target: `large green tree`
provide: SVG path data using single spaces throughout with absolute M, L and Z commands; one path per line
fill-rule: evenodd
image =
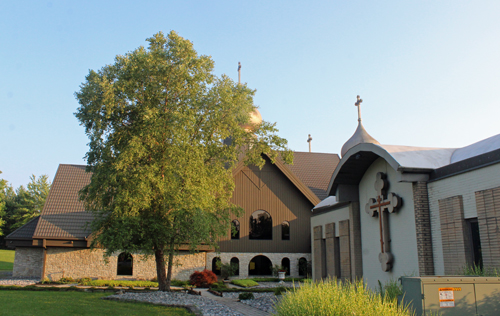
M 286 147 L 286 140 L 277 136 L 275 125 L 263 122 L 249 131 L 248 126 L 251 112 L 255 110 L 253 102 L 254 90 L 234 82 L 226 76 L 217 77 L 213 72 L 214 63 L 210 57 L 196 54 L 192 43 L 172 31 L 165 37 L 161 32 L 148 39 L 148 48 L 141 47 L 124 55 L 118 55 L 114 63 L 96 71 L 91 70 L 76 95 L 80 106 L 75 114 L 90 139 L 87 155 L 87 171 L 93 172 L 90 184 L 81 191 L 81 199 L 85 201 L 86 209 L 94 213 L 92 247 L 104 246 L 107 257 L 117 251 L 137 251 L 154 256 L 160 290 L 169 290 L 175 255 L 181 245 L 188 243 L 193 251 L 201 244 L 216 246 L 216 241 L 229 230 L 231 213 L 240 209 L 229 202 L 234 186 L 232 170 L 238 161 L 264 166 L 263 152 L 274 161 L 279 155 L 287 162 L 291 162 L 292 154 Z
M 34 175 L 32 175 L 26 189 L 24 186 L 20 186 L 15 192 L 15 198 L 12 194 L 12 189 L 6 190 L 7 204 L 7 212 L 9 216 L 8 221 L 12 223 L 9 226 L 9 230 L 12 231 L 22 226 L 32 219 L 40 214 L 43 208 L 50 189 L 51 184 L 47 175 L 43 175 L 38 178 Z
M 7 181 L 3 179 L 0 179 L 0 236 L 4 235 L 3 234 L 2 227 L 4 226 L 5 222 L 5 206 L 6 204 L 5 191 L 7 188 Z M 2 173 L 0 170 L 0 174 Z

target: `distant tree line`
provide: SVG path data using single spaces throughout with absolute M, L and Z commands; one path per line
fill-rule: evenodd
M 5 180 L 0 178 L 0 248 L 5 248 L 5 237 L 37 216 L 40 215 L 48 195 L 51 184 L 47 175 L 43 175 L 37 178 L 33 174 L 27 187 L 19 186 L 16 190 Z

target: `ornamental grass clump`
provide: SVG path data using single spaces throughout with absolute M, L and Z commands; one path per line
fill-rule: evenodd
M 311 283 L 303 283 L 300 288 L 296 288 L 292 291 L 283 294 L 282 298 L 275 307 L 275 315 L 283 316 L 302 315 L 330 315 L 383 316 L 391 316 L 414 315 L 406 308 L 398 307 L 396 301 L 388 300 L 383 301 L 379 295 L 367 288 L 365 284 L 361 281 L 354 283 L 346 282 L 342 283 L 334 279 Z

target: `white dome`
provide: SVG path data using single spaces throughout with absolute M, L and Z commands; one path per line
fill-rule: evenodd
M 356 130 L 349 140 L 342 146 L 341 153 L 342 158 L 347 152 L 347 151 L 358 144 L 363 143 L 371 143 L 379 145 L 380 143 L 375 139 L 371 136 L 368 133 L 364 128 L 361 122 L 362 121 L 359 121 L 358 126 Z

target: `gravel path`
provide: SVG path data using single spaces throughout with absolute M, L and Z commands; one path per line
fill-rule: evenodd
M 127 293 L 108 296 L 111 298 L 122 300 L 132 300 L 151 303 L 184 306 L 189 305 L 195 305 L 202 312 L 204 316 L 243 316 L 242 314 L 235 311 L 226 306 L 219 303 L 211 299 L 205 297 L 176 292 L 150 292 L 146 293 Z
M 30 279 L 23 278 L 3 277 L 0 280 L 0 285 L 14 285 L 21 286 L 32 285 L 40 281 L 40 279 L 34 279 L 36 278 Z
M 275 296 L 274 293 L 260 293 L 254 292 L 254 299 L 245 300 L 241 300 L 240 303 L 242 303 L 258 309 L 264 311 L 268 313 L 274 313 L 274 304 L 278 301 L 279 297 Z M 227 292 L 223 293 L 223 297 L 237 299 L 240 293 L 238 292 Z

